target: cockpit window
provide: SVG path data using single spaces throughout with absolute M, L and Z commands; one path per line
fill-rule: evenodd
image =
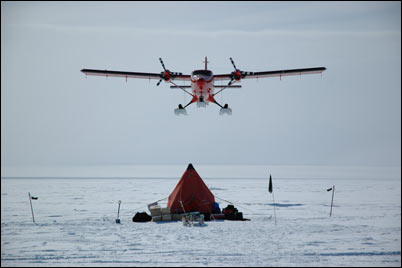
M 197 70 L 193 71 L 192 75 L 201 75 L 208 76 L 212 76 L 212 72 L 209 70 Z

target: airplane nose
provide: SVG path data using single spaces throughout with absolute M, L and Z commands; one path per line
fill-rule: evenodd
M 203 78 L 199 78 L 201 79 L 197 80 L 197 84 L 200 88 L 201 89 L 202 89 L 205 83 L 205 80 Z

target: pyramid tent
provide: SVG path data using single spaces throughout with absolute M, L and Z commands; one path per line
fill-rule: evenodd
M 185 212 L 191 212 L 212 213 L 214 206 L 215 199 L 213 195 L 201 178 L 194 168 L 190 162 L 187 169 L 182 176 L 180 180 L 170 195 L 168 199 L 168 203 L 167 205 L 170 209 L 171 213 L 184 213 L 183 208 L 184 207 Z

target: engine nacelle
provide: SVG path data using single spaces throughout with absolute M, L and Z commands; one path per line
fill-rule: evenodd
M 242 77 L 242 75 L 241 71 L 237 70 L 234 72 L 232 72 L 233 76 L 233 77 L 236 81 L 240 81 Z
M 237 70 L 231 73 L 232 80 L 240 81 L 242 79 L 249 75 L 253 75 L 255 73 L 253 72 L 248 72 Z
M 167 82 L 170 80 L 171 76 L 169 71 L 168 70 L 166 71 L 161 73 L 163 80 Z

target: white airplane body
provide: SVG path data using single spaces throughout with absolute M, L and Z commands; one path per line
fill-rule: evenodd
M 240 88 L 240 85 L 233 85 L 234 83 L 242 81 L 240 79 L 251 78 L 278 77 L 293 75 L 312 74 L 321 73 L 327 69 L 324 67 L 320 67 L 297 69 L 256 72 L 245 72 L 237 69 L 231 57 L 230 59 L 235 70 L 231 73 L 214 75 L 212 71 L 208 70 L 207 65 L 207 57 L 205 57 L 205 69 L 199 70 L 195 70 L 189 75 L 183 75 L 182 73 L 172 72 L 166 69 L 161 58 L 159 59 L 165 72 L 157 73 L 143 73 L 133 72 L 111 71 L 105 70 L 83 69 L 80 71 L 87 75 L 120 77 L 131 78 L 136 78 L 159 79 L 158 87 L 162 80 L 163 80 L 172 84 L 171 88 L 179 88 L 181 89 L 192 97 L 191 101 L 183 107 L 180 103 L 174 111 L 176 115 L 182 114 L 187 115 L 185 108 L 193 103 L 197 103 L 197 107 L 205 107 L 209 102 L 217 104 L 220 108 L 220 114 L 227 114 L 231 115 L 232 111 L 227 104 L 223 106 L 215 100 L 215 96 L 227 88 Z M 229 80 L 228 84 L 219 86 L 214 84 L 214 82 L 219 80 Z M 186 81 L 192 83 L 189 85 L 177 85 L 174 81 Z M 191 92 L 187 91 L 186 88 L 191 88 Z M 221 89 L 215 93 L 215 88 Z

